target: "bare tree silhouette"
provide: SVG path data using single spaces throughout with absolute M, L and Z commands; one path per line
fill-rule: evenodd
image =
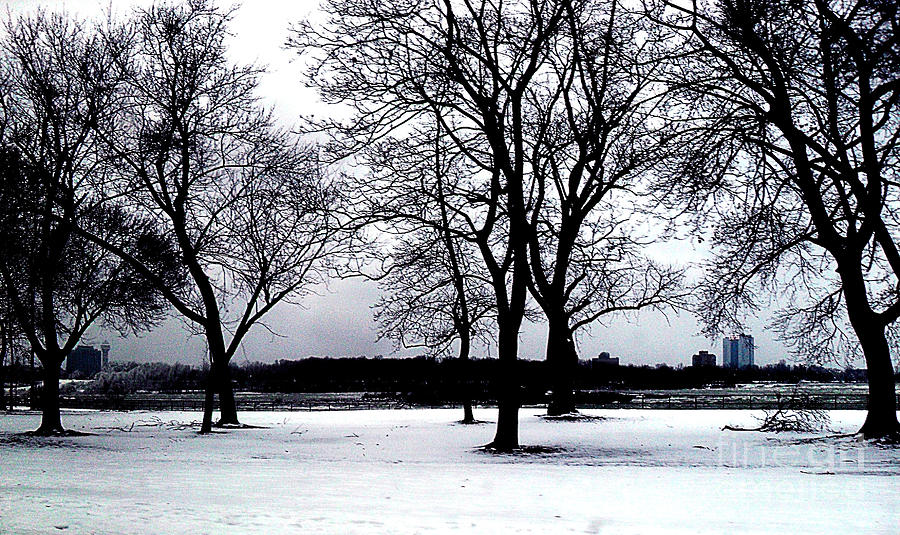
M 151 222 L 135 217 L 103 196 L 110 169 L 96 151 L 98 141 L 91 126 L 112 107 L 114 97 L 109 90 L 112 54 L 95 29 L 62 16 L 42 13 L 7 21 L 2 42 L 3 66 L 0 106 L 0 267 L 5 299 L 18 330 L 22 332 L 43 367 L 42 420 L 36 434 L 63 434 L 58 397 L 60 365 L 91 325 L 99 320 L 123 332 L 149 327 L 166 312 L 166 304 L 141 275 L 116 257 L 80 237 L 75 229 L 82 225 L 144 261 L 176 286 L 180 279 L 175 250 Z
M 246 335 L 277 304 L 300 298 L 311 286 L 321 281 L 331 256 L 352 242 L 340 230 L 336 216 L 340 193 L 319 164 L 316 147 L 303 145 L 293 135 L 276 127 L 270 112 L 261 106 L 255 93 L 261 69 L 253 66 L 234 66 L 227 58 L 228 27 L 233 11 L 223 11 L 202 0 L 193 0 L 177 5 L 161 4 L 137 11 L 125 28 L 109 40 L 117 48 L 116 63 L 111 67 L 121 81 L 116 87 L 122 105 L 96 124 L 95 130 L 118 167 L 117 192 L 173 236 L 190 281 L 186 291 L 174 291 L 146 265 L 94 235 L 92 239 L 122 256 L 151 281 L 207 342 L 211 367 L 201 432 L 211 430 L 215 391 L 220 395 L 220 425 L 239 425 L 228 365 Z
M 540 83 L 539 74 L 547 64 L 551 42 L 564 26 L 568 2 L 536 0 L 504 3 L 432 1 L 409 3 L 333 0 L 323 5 L 330 18 L 325 26 L 301 23 L 289 45 L 308 53 L 314 64 L 309 79 L 326 101 L 341 104 L 353 111 L 353 118 L 344 124 L 334 121 L 327 125 L 351 150 L 389 136 L 397 137 L 437 117 L 443 133 L 476 170 L 479 183 L 470 197 L 472 236 L 490 280 L 496 310 L 498 357 L 501 366 L 497 431 L 491 447 L 504 450 L 518 448 L 518 389 L 516 371 L 520 327 L 525 314 L 530 273 L 528 264 L 529 212 L 533 202 L 528 157 L 527 125 L 531 120 L 526 95 Z
M 466 369 L 474 342 L 488 343 L 492 340 L 494 303 L 488 281 L 489 277 L 477 259 L 474 228 L 464 216 L 467 206 L 463 191 L 470 193 L 462 163 L 464 159 L 441 137 L 439 128 L 424 128 L 406 140 L 375 143 L 364 150 L 360 158 L 369 172 L 355 187 L 358 198 L 356 212 L 388 238 L 387 256 L 377 276 L 384 295 L 375 306 L 375 318 L 379 325 L 379 337 L 391 339 L 396 347 L 425 347 L 433 356 L 450 354 L 453 343 L 458 343 L 458 357 Z M 475 423 L 470 394 L 466 387 L 463 423 Z M 433 139 L 432 150 L 428 150 L 428 137 Z
M 668 197 L 697 200 L 715 192 L 706 205 L 726 215 L 714 236 L 719 251 L 702 288 L 704 322 L 710 335 L 740 324 L 740 312 L 760 306 L 761 295 L 779 287 L 799 303 L 786 310 L 776 322 L 784 338 L 806 357 L 821 358 L 860 351 L 868 369 L 869 393 L 868 416 L 860 431 L 868 438 L 898 433 L 894 376 L 887 331 L 894 328 L 900 312 L 900 256 L 896 246 L 898 189 L 896 179 L 900 130 L 896 103 L 900 102 L 898 10 L 895 2 L 721 0 L 707 3 L 658 2 L 652 7 L 658 19 L 672 31 L 670 43 L 674 57 L 668 86 L 673 96 L 674 119 L 685 123 L 686 148 L 681 166 L 675 167 Z
M 521 322 L 527 311 L 525 290 L 529 288 L 550 322 L 547 354 L 556 376 L 551 413 L 574 411 L 573 380 L 578 357 L 574 345 L 574 331 L 609 313 L 678 303 L 683 296 L 676 290 L 681 272 L 643 260 L 638 253 L 639 245 L 624 225 L 634 213 L 633 195 L 638 178 L 664 156 L 664 129 L 651 125 L 653 83 L 658 65 L 642 60 L 638 18 L 620 12 L 617 2 L 525 1 L 507 3 L 430 1 L 399 5 L 387 2 L 364 3 L 334 0 L 324 7 L 332 18 L 325 28 L 301 23 L 291 44 L 314 61 L 309 78 L 328 102 L 340 103 L 354 112 L 352 120 L 318 124 L 334 133 L 345 153 L 389 137 L 429 143 L 415 132 L 426 130 L 435 116 L 446 145 L 441 151 L 466 157 L 475 179 L 468 183 L 451 210 L 470 225 L 459 234 L 477 245 L 496 300 L 499 358 L 505 368 L 495 447 L 516 447 L 517 387 L 514 370 Z M 400 179 L 381 181 L 381 188 L 405 188 Z
M 563 29 L 550 41 L 547 64 L 541 72 L 541 81 L 525 93 L 529 119 L 526 123 L 527 159 L 536 193 L 530 215 L 529 259 L 532 273 L 530 291 L 548 319 L 547 359 L 553 374 L 553 395 L 547 410 L 551 416 L 575 411 L 574 378 L 578 361 L 575 339 L 578 330 L 609 316 L 649 308 L 663 310 L 685 306 L 685 292 L 681 287 L 682 271 L 647 259 L 640 252 L 648 238 L 640 238 L 638 221 L 651 211 L 644 196 L 651 171 L 667 160 L 671 126 L 656 120 L 660 89 L 656 83 L 665 59 L 652 44 L 656 34 L 643 17 L 629 11 L 617 0 L 567 3 Z

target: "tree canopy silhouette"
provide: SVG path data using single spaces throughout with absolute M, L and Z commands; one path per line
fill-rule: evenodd
M 895 386 L 889 341 L 900 313 L 900 256 L 896 240 L 900 196 L 895 178 L 900 160 L 898 106 L 900 99 L 900 44 L 897 3 L 878 1 L 721 0 L 714 2 L 656 2 L 656 17 L 671 30 L 672 62 L 667 83 L 673 94 L 673 120 L 686 121 L 682 165 L 673 168 L 669 199 L 690 199 L 694 210 L 709 208 L 724 215 L 714 237 L 719 252 L 702 287 L 704 322 L 709 335 L 740 326 L 741 312 L 756 309 L 773 288 L 786 288 L 793 302 L 773 324 L 800 354 L 814 358 L 862 354 L 867 365 L 870 396 L 867 418 L 860 431 L 869 438 L 900 432 L 896 414 Z

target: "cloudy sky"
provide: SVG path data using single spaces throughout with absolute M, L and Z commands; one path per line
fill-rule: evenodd
M 235 361 L 269 361 L 316 355 L 344 356 L 392 354 L 390 342 L 377 342 L 370 306 L 378 299 L 378 289 L 360 279 L 333 282 L 305 300 L 302 307 L 284 305 L 272 311 L 266 323 L 269 329 L 258 328 L 249 335 Z M 259 0 L 245 3 L 237 12 L 231 28 L 235 36 L 231 43 L 231 53 L 236 61 L 266 65 L 269 71 L 262 80 L 259 93 L 273 105 L 283 122 L 291 125 L 300 114 L 307 114 L 316 109 L 316 93 L 300 85 L 297 64 L 283 47 L 288 35 L 288 25 L 305 17 L 316 17 L 316 0 Z M 721 356 L 722 339 L 711 341 L 696 335 L 700 328 L 688 314 L 666 316 L 650 311 L 627 318 L 617 317 L 582 334 L 578 341 L 581 358 L 589 358 L 604 350 L 622 358 L 623 363 L 654 364 L 664 362 L 673 365 L 689 362 L 692 354 L 705 349 Z M 179 320 L 172 318 L 147 334 L 122 339 L 96 329 L 89 334 L 86 343 L 98 344 L 107 337 L 112 343 L 112 360 L 163 361 L 197 364 L 203 360 L 205 348 L 202 339 L 190 336 Z M 111 6 L 118 13 L 127 13 L 130 5 L 147 5 L 150 1 L 54 0 L 0 0 L 0 6 L 14 14 L 44 7 L 50 10 L 64 10 L 80 16 L 95 16 Z M 686 240 L 655 245 L 649 254 L 658 260 L 675 263 L 701 262 L 709 252 Z M 764 328 L 765 318 L 749 321 L 757 346 L 757 362 L 763 365 L 786 357 L 785 349 Z M 524 325 L 521 337 L 521 358 L 542 358 L 545 341 L 543 325 Z M 485 348 L 480 352 L 495 355 L 496 348 Z

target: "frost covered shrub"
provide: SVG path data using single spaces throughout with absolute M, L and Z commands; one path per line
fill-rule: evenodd
M 130 363 L 116 365 L 112 369 L 101 372 L 95 378 L 84 390 L 88 393 L 103 395 L 111 398 L 120 397 L 140 391 L 162 392 L 198 389 L 202 376 L 200 371 L 192 367 L 177 363 L 173 365 L 161 363 L 138 364 Z

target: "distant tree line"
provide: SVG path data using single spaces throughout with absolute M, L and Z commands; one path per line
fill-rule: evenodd
M 499 393 L 495 387 L 501 369 L 495 359 L 442 359 L 422 356 L 409 358 L 308 358 L 296 360 L 281 360 L 274 363 L 248 363 L 230 366 L 235 390 L 244 392 L 291 393 L 363 392 L 388 395 L 413 403 L 457 403 L 469 398 L 475 402 L 496 402 Z M 587 361 L 580 361 L 575 378 L 575 391 L 630 389 L 674 389 L 733 386 L 758 381 L 795 384 L 801 381 L 858 383 L 867 381 L 865 370 L 827 368 L 820 366 L 773 364 L 736 370 L 718 367 L 672 367 L 665 365 L 596 366 Z M 203 389 L 209 370 L 180 364 L 152 363 L 117 363 L 85 382 L 71 383 L 63 388 L 63 395 L 89 394 L 115 398 L 137 393 L 195 393 Z M 553 385 L 547 361 L 519 360 L 516 370 L 522 400 L 530 404 L 545 403 Z
M 459 401 L 461 393 L 470 387 L 476 400 L 496 400 L 498 392 L 493 387 L 500 369 L 496 360 L 474 358 L 468 363 L 457 359 L 411 358 L 373 359 L 361 358 L 311 358 L 296 360 L 283 360 L 272 364 L 254 363 L 243 365 L 232 371 L 239 390 L 266 392 L 411 392 L 421 399 L 430 396 L 446 401 Z M 698 388 L 706 386 L 733 386 L 759 380 L 792 384 L 801 381 L 830 382 L 866 382 L 865 370 L 828 368 L 820 366 L 771 364 L 762 367 L 754 366 L 739 370 L 717 367 L 688 367 L 678 368 L 662 365 L 595 366 L 588 361 L 580 361 L 575 376 L 575 390 L 610 388 L 642 389 L 651 388 Z M 516 367 L 523 397 L 531 403 L 547 403 L 546 392 L 552 392 L 553 378 L 549 373 L 551 364 L 538 360 L 519 360 Z
M 79 386 L 79 391 L 89 394 L 95 394 L 110 397 L 119 397 L 139 391 L 162 392 L 200 391 L 204 388 L 209 372 L 208 368 L 198 368 L 181 364 L 151 363 L 140 364 L 134 363 L 114 363 L 106 369 L 95 375 L 89 383 L 83 386 Z

